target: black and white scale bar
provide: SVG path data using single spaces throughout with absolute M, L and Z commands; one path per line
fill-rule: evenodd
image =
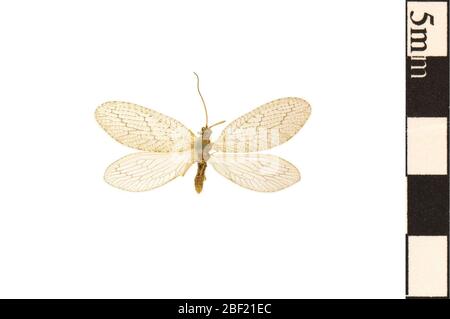
M 407 195 L 406 278 L 406 298 L 449 298 L 449 174 L 449 77 L 448 38 L 448 1 L 423 1 L 406 1 L 406 154 Z

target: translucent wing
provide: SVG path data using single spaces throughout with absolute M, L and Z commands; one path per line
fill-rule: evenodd
M 123 190 L 137 192 L 150 190 L 163 185 L 175 178 L 184 174 L 193 162 L 192 152 L 164 153 L 139 152 L 125 156 L 112 164 L 107 169 L 104 176 L 106 182 L 113 186 Z
M 269 149 L 285 142 L 297 133 L 303 126 L 309 117 L 311 110 L 310 105 L 304 100 L 300 98 L 290 97 L 275 100 L 259 107 L 230 123 L 224 130 L 218 139 L 213 145 L 213 149 L 223 152 L 255 152 Z
M 115 101 L 111 101 L 103 104 L 98 107 L 95 113 L 97 121 L 108 134 L 120 143 L 133 148 L 145 151 L 154 152 L 176 152 L 187 151 L 191 149 L 195 138 L 194 134 L 180 122 L 174 119 L 150 109 L 131 103 Z
M 255 191 L 264 192 L 273 192 L 278 191 L 292 185 L 300 180 L 300 174 L 297 168 L 282 158 L 273 155 L 265 154 L 258 154 L 214 153 L 211 157 L 208 162 L 212 164 L 216 171 L 233 182 L 241 186 Z

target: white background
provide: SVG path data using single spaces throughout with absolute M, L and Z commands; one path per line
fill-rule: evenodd
M 0 3 L 0 132 L 1 136 L 0 213 L 0 297 L 151 298 L 318 298 L 402 298 L 404 294 L 404 244 L 406 205 L 404 161 L 404 1 L 274 1 L 12 1 Z M 111 187 L 102 180 L 104 169 L 112 162 L 133 151 L 112 140 L 95 121 L 94 109 L 105 100 L 124 100 L 146 106 L 174 117 L 197 132 L 205 119 L 192 72 L 198 71 L 211 122 L 233 119 L 270 100 L 286 96 L 303 97 L 312 104 L 312 116 L 298 135 L 287 143 L 270 151 L 294 163 L 302 173 L 302 182 L 280 192 L 265 194 L 242 189 L 209 168 L 203 194 L 196 195 L 193 184 L 195 170 L 150 193 L 127 193 Z

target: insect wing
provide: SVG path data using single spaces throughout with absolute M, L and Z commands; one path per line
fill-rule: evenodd
M 140 152 L 125 156 L 109 166 L 105 172 L 104 178 L 106 182 L 115 187 L 123 190 L 136 192 L 147 191 L 163 185 L 186 172 L 193 163 L 193 152 L 163 153 Z
M 95 113 L 96 118 L 98 122 L 109 135 L 120 143 L 139 150 L 151 152 L 178 152 L 187 151 L 191 149 L 195 139 L 195 135 L 179 121 L 155 111 L 132 103 L 115 101 L 111 101 L 103 104 L 98 107 Z
M 287 141 L 301 129 L 309 117 L 311 111 L 310 104 L 301 98 L 289 97 L 275 100 L 259 107 L 232 122 L 227 126 L 214 144 L 212 149 L 222 152 L 232 152 L 236 153 L 249 152 L 255 152 L 270 149 Z
M 300 180 L 300 174 L 296 167 L 287 161 L 277 156 L 267 154 L 235 153 L 213 153 L 209 161 L 218 173 L 235 183 L 243 187 L 260 192 L 273 192 L 278 191 L 292 185 Z

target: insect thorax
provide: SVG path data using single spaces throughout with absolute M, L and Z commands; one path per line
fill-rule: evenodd
M 210 157 L 209 152 L 210 151 L 212 146 L 210 141 L 210 137 L 212 132 L 210 128 L 204 127 L 202 127 L 200 134 L 196 139 L 194 149 L 195 147 L 195 161 L 200 162 L 206 162 L 209 158 Z

